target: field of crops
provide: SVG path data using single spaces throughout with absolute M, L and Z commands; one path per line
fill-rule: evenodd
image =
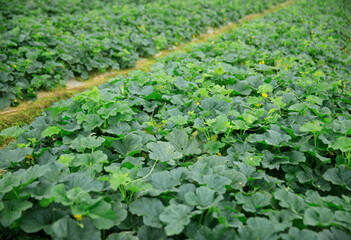
M 1 135 L 17 139 L 0 151 L 0 239 L 105 239 L 109 240 L 202 239 L 220 240 L 233 239 L 316 239 L 330 240 L 351 239 L 351 57 L 351 0 L 297 0 L 292 6 L 249 22 L 216 39 L 194 46 L 190 52 L 172 54 L 153 65 L 150 72 L 133 71 L 126 77 L 121 76 L 72 98 L 55 104 L 28 126 L 20 128 L 15 126 L 2 131 Z M 178 37 L 191 39 L 192 30 L 182 30 L 181 35 L 167 34 L 167 46 Z M 218 5 L 213 12 L 224 14 L 229 19 L 232 11 L 244 14 L 252 10 L 235 11 L 234 4 L 227 14 Z M 93 11 L 84 3 L 76 10 L 64 5 L 60 11 Z M 209 23 L 199 23 L 193 26 L 200 31 Z M 224 24 L 214 17 L 207 20 L 214 24 Z M 274 1 L 258 1 L 263 7 Z M 49 9 L 42 9 L 48 14 L 57 14 Z M 72 70 L 76 68 L 76 64 L 67 62 Z M 192 11 L 197 7 L 182 5 Z M 162 1 L 151 1 L 156 7 Z M 128 1 L 127 5 L 144 1 Z M 139 49 L 149 51 L 146 44 Z M 100 1 L 91 1 L 92 8 Z M 134 44 L 131 49 L 138 51 Z
M 130 67 L 134 65 L 137 58 L 153 55 L 162 49 L 177 45 L 194 38 L 211 27 L 225 24 L 232 21 L 236 21 L 244 15 L 254 12 L 259 12 L 268 7 L 283 0 L 221 0 L 157 0 L 153 1 L 141 0 L 128 1 L 124 0 L 94 0 L 74 1 L 60 0 L 10 1 L 0 0 L 0 109 L 10 105 L 15 106 L 23 99 L 31 100 L 35 99 L 39 90 L 50 89 L 59 84 L 64 84 L 69 77 L 76 76 L 87 79 L 90 71 L 105 71 L 110 68 L 116 69 Z

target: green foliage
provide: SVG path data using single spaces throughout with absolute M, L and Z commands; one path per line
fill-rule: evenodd
M 66 239 L 321 239 L 350 239 L 351 196 L 350 133 L 351 119 L 350 82 L 350 58 L 343 49 L 351 47 L 346 37 L 351 34 L 350 21 L 350 2 L 326 0 L 300 0 L 285 10 L 245 24 L 214 41 L 194 46 L 191 51 L 170 56 L 153 65 L 149 73 L 136 71 L 125 77 L 120 77 L 68 100 L 57 103 L 30 125 L 4 130 L 1 135 L 17 138 L 15 142 L 0 150 L 0 212 L 1 238 Z M 271 1 L 257 1 L 256 5 L 265 6 Z M 133 41 L 139 41 L 137 34 L 132 36 Z M 160 35 L 156 41 L 165 43 Z M 131 14 L 126 6 L 126 17 Z M 245 7 L 253 7 L 249 1 Z

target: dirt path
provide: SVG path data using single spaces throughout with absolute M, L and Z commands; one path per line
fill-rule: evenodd
M 135 67 L 116 71 L 112 70 L 102 74 L 94 74 L 91 78 L 86 81 L 78 81 L 75 79 L 68 81 L 66 87 L 59 87 L 47 92 L 40 92 L 36 101 L 25 101 L 16 107 L 9 107 L 0 112 L 0 131 L 5 128 L 16 125 L 20 126 L 31 122 L 36 117 L 41 115 L 43 111 L 54 103 L 60 100 L 66 99 L 78 93 L 99 85 L 121 74 L 126 75 L 131 71 L 136 70 L 143 70 L 148 71 L 151 65 L 155 63 L 157 58 L 161 58 L 175 52 L 184 51 L 191 49 L 193 45 L 213 39 L 224 33 L 228 32 L 234 28 L 239 26 L 250 20 L 260 18 L 269 13 L 278 11 L 294 3 L 297 0 L 290 0 L 266 10 L 261 13 L 247 15 L 240 20 L 239 23 L 231 23 L 225 26 L 218 28 L 209 28 L 208 32 L 197 37 L 191 42 L 181 44 L 177 47 L 173 47 L 172 49 L 164 50 L 152 57 L 146 59 L 144 58 L 137 61 Z M 0 138 L 0 146 L 4 144 Z

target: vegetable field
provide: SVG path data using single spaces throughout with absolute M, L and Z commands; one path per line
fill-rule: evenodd
M 5 148 L 0 150 L 0 239 L 105 239 L 109 240 L 200 239 L 222 240 L 227 239 L 326 239 L 351 239 L 351 43 L 351 0 L 297 0 L 293 5 L 257 20 L 250 21 L 211 41 L 196 45 L 186 53 L 177 53 L 161 59 L 152 67 L 150 72 L 134 71 L 125 77 L 121 76 L 67 100 L 56 103 L 30 125 L 5 129 L 0 135 L 16 138 Z M 222 24 L 223 16 L 230 19 L 252 11 L 260 10 L 274 1 L 258 1 L 257 9 L 250 8 L 257 2 L 238 5 L 223 1 L 208 1 L 215 17 L 199 18 L 212 24 Z M 206 23 L 171 25 L 176 29 L 186 29 L 177 34 L 164 32 L 169 45 L 177 38 L 190 39 L 193 31 L 202 31 Z M 157 47 L 152 40 L 150 45 L 139 45 L 140 49 L 128 41 L 133 56 L 152 53 Z M 100 1 L 91 1 L 91 8 L 83 1 L 76 10 L 64 5 L 56 11 L 94 11 L 94 6 Z M 207 13 L 184 1 L 182 13 L 197 11 L 201 14 Z M 36 14 L 58 14 L 47 7 Z M 77 69 L 74 63 L 66 62 L 67 70 Z M 150 5 L 158 9 L 161 1 L 150 1 Z M 109 50 L 103 53 L 112 61 Z M 104 57 L 95 62 L 104 65 Z M 147 31 L 160 31 L 158 26 Z M 124 6 L 134 6 L 134 0 Z
M 155 1 L 137 0 L 128 1 L 124 0 L 93 0 L 75 1 L 60 0 L 10 1 L 0 0 L 0 7 L 0 74 L 0 109 L 10 105 L 15 106 L 22 100 L 34 100 L 37 96 L 38 91 L 51 89 L 55 86 L 64 84 L 69 77 L 78 76 L 86 80 L 92 71 L 105 71 L 110 68 L 115 69 L 130 67 L 134 65 L 137 58 L 153 55 L 160 50 L 191 40 L 210 27 L 222 25 L 232 21 L 236 21 L 244 15 L 261 11 L 275 3 L 283 2 L 283 0 L 263 0 L 258 2 L 253 0 L 237 0 L 233 1 L 225 0 L 193 0 L 179 1 L 159 0 Z

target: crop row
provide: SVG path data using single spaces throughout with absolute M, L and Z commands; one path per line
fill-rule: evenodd
M 253 239 L 350 239 L 351 220 L 351 123 L 349 38 L 351 34 L 350 1 L 316 0 L 300 0 L 287 9 L 246 24 L 215 40 L 196 46 L 189 52 L 170 56 L 153 65 L 150 72 L 134 71 L 127 77 L 119 77 L 92 90 L 81 93 L 70 99 L 56 104 L 30 125 L 22 128 L 14 127 L 2 131 L 2 135 L 15 137 L 16 141 L 0 151 L 0 166 L 3 170 L 0 181 L 0 220 L 2 237 L 70 239 Z
M 208 28 L 225 24 L 231 21 L 236 21 L 244 15 L 255 12 L 260 12 L 272 5 L 284 0 L 263 0 L 259 1 L 249 0 L 224 0 L 149 1 L 65 1 L 61 0 L 49 1 L 40 0 L 32 1 L 2 1 L 0 3 L 0 20 L 2 24 L 0 28 L 0 109 L 10 105 L 17 106 L 21 99 L 35 99 L 39 89 L 50 89 L 58 84 L 64 84 L 69 77 L 78 76 L 87 79 L 90 71 L 105 71 L 110 68 L 115 69 L 125 68 L 133 66 L 137 58 L 153 55 L 159 51 L 179 44 L 183 41 L 188 41 L 196 37 Z

